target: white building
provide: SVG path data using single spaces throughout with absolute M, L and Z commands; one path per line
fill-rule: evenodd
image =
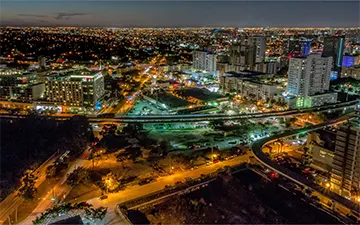
M 80 106 L 90 107 L 94 107 L 98 101 L 102 98 L 105 92 L 104 85 L 104 78 L 100 71 L 99 73 L 93 74 L 89 74 L 71 75 L 62 77 L 58 76 L 54 77 L 50 77 L 45 83 L 46 87 L 46 94 L 48 102 L 56 103 L 67 106 L 82 107 Z
M 211 54 L 207 52 L 198 51 L 194 51 L 193 56 L 193 68 L 197 70 L 203 70 L 208 72 L 215 73 L 216 71 L 216 56 L 215 54 Z
M 281 96 L 281 90 L 278 88 L 279 84 L 273 83 L 268 83 L 262 82 L 262 79 L 268 79 L 263 75 L 259 75 L 252 73 L 253 77 L 251 78 L 244 76 L 233 76 L 230 74 L 226 74 L 220 78 L 220 88 L 223 93 L 235 92 L 239 94 L 244 97 L 255 100 L 261 100 L 274 99 L 275 96 Z
M 310 55 L 305 58 L 291 58 L 290 60 L 288 74 L 288 86 L 287 90 L 289 94 L 294 95 L 300 97 L 305 97 L 314 95 L 318 93 L 323 93 L 329 90 L 330 79 L 330 75 L 332 63 L 332 57 L 322 57 L 319 55 Z
M 290 103 L 290 107 L 310 107 L 317 106 L 329 103 L 335 103 L 337 95 L 333 93 L 325 93 L 329 91 L 330 79 L 330 75 L 333 61 L 332 57 L 322 57 L 319 55 L 310 55 L 305 58 L 291 58 L 289 63 L 288 78 L 287 94 L 293 98 Z

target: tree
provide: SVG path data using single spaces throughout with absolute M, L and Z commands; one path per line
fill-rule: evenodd
M 87 173 L 87 169 L 86 171 L 83 167 L 79 167 L 73 171 L 68 177 L 67 180 L 67 184 L 71 186 L 75 186 L 76 185 L 80 182 L 82 178 L 86 176 Z
M 134 136 L 138 134 L 142 129 L 143 131 L 143 124 L 141 123 L 136 122 L 134 123 L 128 123 L 128 124 L 123 130 L 124 132 L 130 134 L 128 135 Z
M 305 147 L 304 146 L 304 151 L 301 157 L 302 157 L 302 166 L 305 167 L 309 166 L 310 165 L 312 161 L 311 150 L 309 148 Z
M 19 190 L 19 195 L 26 199 L 30 200 L 33 199 L 35 194 L 37 190 L 35 187 L 36 180 L 37 178 L 31 171 L 27 171 L 23 177 L 22 180 L 22 186 Z
M 97 208 L 89 208 L 85 209 L 85 216 L 90 220 L 100 220 L 100 221 L 104 219 L 107 213 L 107 208 L 105 207 L 99 207 Z

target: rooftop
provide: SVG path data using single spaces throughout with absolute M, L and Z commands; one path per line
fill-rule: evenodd
M 226 77 L 235 77 L 244 78 L 253 76 L 257 76 L 266 75 L 265 73 L 254 71 L 247 71 L 235 72 L 231 71 L 229 72 L 225 72 L 223 76 Z

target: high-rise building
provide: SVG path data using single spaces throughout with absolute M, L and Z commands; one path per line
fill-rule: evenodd
M 311 46 L 311 40 L 306 38 L 297 39 L 292 37 L 290 38 L 284 39 L 283 44 L 283 57 L 301 57 L 306 56 L 310 54 Z
M 288 82 L 287 91 L 288 95 L 294 97 L 294 103 L 290 104 L 290 108 L 312 107 L 322 105 L 328 103 L 334 103 L 337 101 L 337 97 L 336 93 L 326 93 L 329 89 L 331 68 L 332 66 L 332 57 L 322 57 L 319 55 L 310 55 L 306 57 L 296 58 L 291 58 L 289 63 L 288 78 Z
M 264 61 L 265 57 L 266 41 L 265 37 L 252 37 L 242 36 L 235 42 L 234 42 L 230 49 L 231 63 L 231 70 L 235 72 L 240 72 L 246 70 L 254 70 L 255 66 L 255 63 L 259 63 Z
M 49 77 L 45 84 L 46 84 L 46 90 L 47 100 L 50 102 L 56 103 L 67 106 L 82 107 L 80 106 L 89 107 L 94 107 L 103 96 L 105 92 L 104 87 L 104 78 L 101 72 L 90 74 L 90 72 L 86 74 L 62 76 Z
M 322 56 L 327 57 L 333 57 L 333 63 L 332 70 L 337 72 L 338 75 L 340 75 L 341 71 L 342 64 L 344 51 L 345 45 L 345 37 L 343 36 L 332 36 L 330 37 L 325 37 L 324 39 Z
M 348 124 L 341 125 L 337 133 L 335 150 L 332 169 L 331 178 L 331 190 L 343 196 L 348 197 L 354 197 L 355 193 L 360 191 L 360 125 L 360 121 L 358 119 L 350 121 Z
M 216 55 L 208 52 L 202 51 L 194 51 L 193 56 L 193 68 L 197 70 L 203 70 L 208 72 L 215 73 L 216 71 Z
M 314 95 L 319 93 L 323 93 L 329 89 L 330 80 L 330 76 L 332 61 L 332 57 L 322 57 L 319 55 L 310 55 L 305 58 L 291 58 L 290 60 L 288 74 L 288 85 L 287 89 L 288 93 L 297 96 L 305 97 Z

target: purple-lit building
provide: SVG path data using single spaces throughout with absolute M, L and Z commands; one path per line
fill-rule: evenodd
M 351 67 L 355 65 L 356 57 L 357 56 L 343 56 L 343 60 L 342 65 L 344 67 Z

